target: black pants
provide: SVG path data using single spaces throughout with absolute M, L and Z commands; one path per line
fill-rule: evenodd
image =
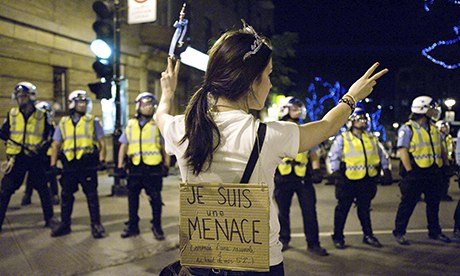
M 0 228 L 2 226 L 9 203 L 12 196 L 20 187 L 24 180 L 26 172 L 28 172 L 28 178 L 33 180 L 33 186 L 37 191 L 39 195 L 45 221 L 48 221 L 53 215 L 53 209 L 49 190 L 47 186 L 44 168 L 39 156 L 31 157 L 21 153 L 15 156 L 15 162 L 13 167 L 9 173 L 4 176 L 1 182 L 0 193 Z
M 74 160 L 70 162 L 65 162 L 64 165 L 62 177 L 60 181 L 62 187 L 61 194 L 61 220 L 63 224 L 70 226 L 74 200 L 75 200 L 74 193 L 78 191 L 79 184 L 81 184 L 84 193 L 86 197 L 90 216 L 91 224 L 100 224 L 100 209 L 97 189 L 98 185 L 98 182 L 96 166 L 96 161 L 92 160 L 86 160 L 86 158 L 82 158 L 82 160 Z
M 404 235 L 411 216 L 423 192 L 426 205 L 426 214 L 427 218 L 429 235 L 433 236 L 441 233 L 441 228 L 439 224 L 439 208 L 442 191 L 442 183 L 440 183 L 440 174 L 426 174 L 424 175 L 420 175 L 416 178 L 409 179 L 408 177 L 403 178 L 400 184 L 401 197 L 401 201 L 398 208 L 395 221 L 395 228 L 393 232 L 394 235 Z
M 355 202 L 357 207 L 357 212 L 364 235 L 373 235 L 370 213 L 370 207 L 372 199 L 376 196 L 377 188 L 376 181 L 372 178 L 367 177 L 360 180 L 347 180 L 343 183 L 336 186 L 335 195 L 338 201 L 336 208 L 335 206 L 334 223 L 334 232 L 332 236 L 334 240 L 343 240 L 344 236 L 343 231 L 349 211 L 353 203 Z
M 57 179 L 55 175 L 47 174 L 46 176 L 46 180 L 49 185 L 51 196 L 55 196 L 58 195 L 58 188 Z M 36 180 L 29 177 L 28 178 L 26 183 L 25 196 L 31 197 L 32 195 L 34 183 L 32 182 L 36 181 Z M 47 157 L 43 157 L 42 161 L 43 163 L 43 167 L 45 171 L 49 171 L 50 167 L 49 165 L 50 163 L 50 156 L 45 156 Z
M 138 212 L 139 206 L 139 198 L 141 190 L 144 189 L 146 193 L 149 197 L 149 201 L 152 209 L 152 224 L 156 227 L 161 227 L 162 198 L 161 197 L 162 183 L 161 166 L 149 166 L 141 164 L 138 166 L 130 165 L 129 168 L 128 185 L 127 183 L 128 193 L 129 225 L 130 227 L 137 228 L 139 220 Z
M 317 246 L 320 244 L 319 239 L 319 234 L 316 207 L 316 193 L 311 181 L 300 180 L 286 182 L 281 179 L 284 177 L 275 177 L 275 189 L 274 193 L 277 204 L 278 204 L 279 212 L 278 216 L 280 224 L 280 241 L 288 243 L 291 239 L 290 220 L 290 209 L 294 193 L 297 195 L 303 219 L 304 231 L 308 246 L 309 247 Z

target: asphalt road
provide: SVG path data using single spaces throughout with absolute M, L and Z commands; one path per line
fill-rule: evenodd
M 73 217 L 72 234 L 57 238 L 51 238 L 49 229 L 44 228 L 38 195 L 34 192 L 31 206 L 20 206 L 23 188 L 13 196 L 0 237 L 0 275 L 157 275 L 165 265 L 178 259 L 179 194 L 178 189 L 179 178 L 175 174 L 165 179 L 163 194 L 164 207 L 163 224 L 167 240 L 159 242 L 155 240 L 150 229 L 151 210 L 146 195 L 142 194 L 140 213 L 141 236 L 121 240 L 120 234 L 127 219 L 127 197 L 110 197 L 112 181 L 107 175 L 101 173 L 99 190 L 101 205 L 102 221 L 108 233 L 107 238 L 95 240 L 91 237 L 86 200 L 81 190 L 77 193 Z M 380 186 L 376 197 L 373 202 L 371 213 L 374 231 L 384 247 L 379 249 L 372 248 L 362 243 L 361 229 L 354 207 L 350 212 L 345 229 L 347 248 L 343 250 L 335 249 L 330 237 L 333 226 L 333 212 L 336 202 L 334 196 L 334 186 L 320 184 L 315 186 L 317 194 L 317 207 L 319 222 L 321 243 L 331 254 L 326 257 L 319 257 L 307 252 L 300 211 L 295 197 L 291 208 L 292 238 L 289 250 L 284 252 L 285 275 L 460 275 L 460 243 L 456 242 L 446 244 L 428 239 L 426 229 L 425 202 L 420 202 L 415 210 L 408 227 L 408 237 L 412 243 L 410 246 L 400 246 L 393 239 L 391 233 L 400 195 L 397 185 L 387 186 Z M 460 193 L 457 183 L 451 180 L 450 195 L 454 197 L 454 202 L 442 202 L 440 209 L 440 222 L 445 234 L 452 237 L 453 215 Z M 61 210 L 55 206 L 55 211 L 58 215 Z

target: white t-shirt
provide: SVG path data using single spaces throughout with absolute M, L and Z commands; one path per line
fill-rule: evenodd
M 176 116 L 165 123 L 165 131 L 164 135 L 166 152 L 170 155 L 175 155 L 181 172 L 182 181 L 193 182 L 212 182 L 239 183 L 247 163 L 257 135 L 257 131 L 260 121 L 241 110 L 214 113 L 214 120 L 219 129 L 221 136 L 221 143 L 214 155 L 212 164 L 209 170 L 205 172 L 201 172 L 198 176 L 194 176 L 191 169 L 187 170 L 186 161 L 183 157 L 188 144 L 186 140 L 181 146 L 179 142 L 185 134 L 184 115 Z M 295 158 L 299 147 L 299 129 L 295 123 L 287 122 L 268 122 L 266 134 L 263 146 L 249 183 L 267 183 L 269 188 L 270 204 L 270 266 L 277 265 L 283 261 L 281 250 L 282 246 L 279 240 L 279 230 L 278 211 L 273 197 L 274 185 L 274 171 L 284 157 Z M 203 141 L 203 143 L 210 143 L 210 141 Z

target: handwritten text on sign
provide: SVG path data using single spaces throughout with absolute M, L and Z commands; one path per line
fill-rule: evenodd
M 267 186 L 259 184 L 219 183 L 182 183 L 180 187 L 180 234 L 181 264 L 190 266 L 201 267 L 219 268 L 237 270 L 268 271 L 269 267 L 269 199 Z

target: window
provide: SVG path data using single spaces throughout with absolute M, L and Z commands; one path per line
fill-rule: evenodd
M 65 113 L 68 109 L 67 105 L 68 85 L 68 81 L 67 68 L 55 66 L 53 68 L 53 101 L 52 105 L 54 110 L 59 114 Z

